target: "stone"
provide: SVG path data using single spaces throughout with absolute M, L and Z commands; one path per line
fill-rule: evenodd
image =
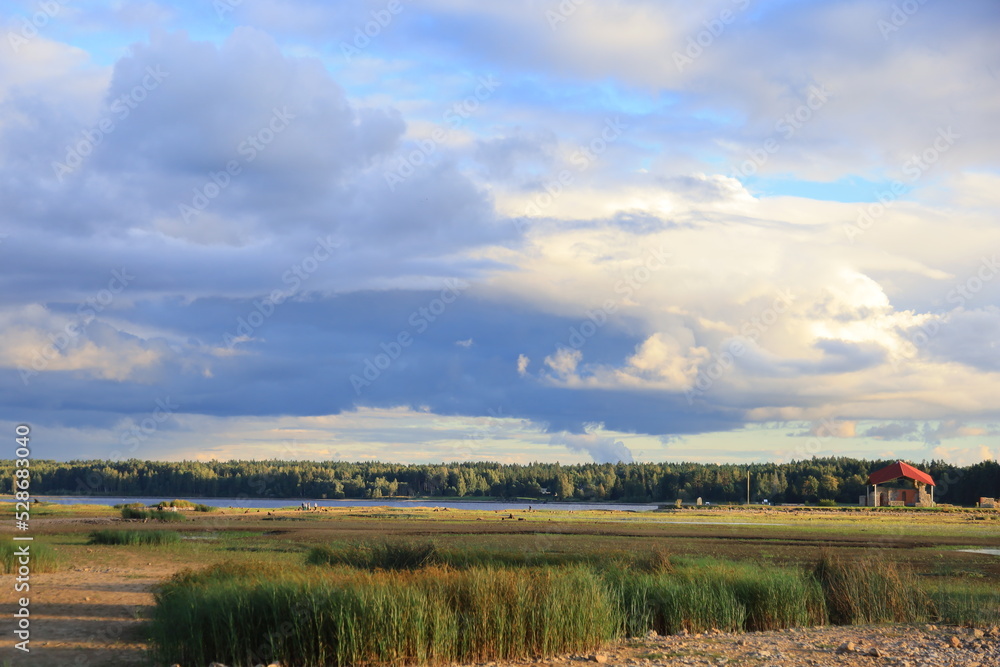
M 595 662 L 600 664 L 604 664 L 608 662 L 608 656 L 603 654 L 593 654 L 589 656 L 590 661 Z
M 950 646 L 954 648 L 959 648 L 962 644 L 960 639 L 956 636 L 952 636 L 949 640 Z
M 971 628 L 971 633 L 974 638 L 983 638 L 985 634 L 983 630 L 976 628 L 972 629 Z
M 873 657 L 883 657 L 884 654 L 877 647 L 873 647 L 867 651 L 867 655 Z
M 836 654 L 842 654 L 855 651 L 855 644 L 849 641 L 841 644 L 836 650 Z

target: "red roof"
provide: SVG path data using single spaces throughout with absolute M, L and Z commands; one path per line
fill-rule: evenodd
M 928 474 L 917 469 L 901 461 L 897 462 L 870 474 L 868 480 L 869 484 L 879 484 L 900 478 L 906 478 L 918 481 L 932 486 L 936 486 L 934 481 Z

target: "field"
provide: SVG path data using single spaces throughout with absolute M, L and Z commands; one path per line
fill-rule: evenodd
M 313 601 L 344 592 L 346 584 L 326 591 L 324 582 L 338 580 L 359 589 L 352 605 L 367 605 L 362 595 L 378 588 L 383 605 L 420 608 L 420 638 L 434 634 L 434 643 L 410 646 L 395 662 L 414 654 L 429 659 L 491 657 L 462 638 L 473 631 L 456 627 L 444 607 L 430 615 L 428 599 L 462 600 L 462 618 L 490 614 L 486 627 L 510 628 L 480 641 L 498 645 L 515 634 L 530 639 L 497 648 L 500 656 L 534 655 L 540 640 L 548 652 L 569 650 L 578 636 L 583 649 L 615 640 L 623 623 L 636 635 L 651 627 L 662 632 L 692 627 L 690 620 L 659 613 L 649 600 L 665 600 L 678 580 L 688 593 L 699 585 L 710 594 L 718 580 L 741 591 L 743 615 L 727 621 L 738 630 L 800 625 L 830 620 L 808 600 L 823 594 L 812 574 L 819 562 L 899 565 L 902 586 L 916 585 L 957 623 L 964 619 L 996 623 L 1000 610 L 1000 557 L 960 549 L 1000 549 L 1000 511 L 861 511 L 799 508 L 670 510 L 653 513 L 402 509 L 256 510 L 181 511 L 181 521 L 122 521 L 120 511 L 96 506 L 41 505 L 32 509 L 32 531 L 36 545 L 49 547 L 48 572 L 33 571 L 31 579 L 32 665 L 68 665 L 79 659 L 102 665 L 150 665 L 150 637 L 169 645 L 169 623 L 154 624 L 154 589 L 161 592 L 161 611 L 182 600 L 221 604 L 252 589 L 266 592 L 272 606 L 285 595 L 292 606 L 308 591 Z M 615 588 L 615 594 L 585 610 L 573 610 L 576 626 L 555 628 L 553 620 L 573 615 L 556 605 L 561 590 L 576 591 L 589 587 Z M 747 596 L 760 598 L 764 580 L 777 594 L 798 596 L 800 608 L 754 617 Z M 419 569 L 395 574 L 370 570 L 402 552 L 373 553 L 388 544 L 409 543 L 418 562 L 397 561 L 392 567 Z M 535 639 L 512 601 L 505 617 L 497 609 L 515 597 L 535 614 L 533 623 L 552 626 L 550 638 Z M 4 623 L 10 623 L 15 593 L 4 587 Z M 704 623 L 713 626 L 732 616 L 730 611 L 715 609 Z M 644 595 L 642 609 L 624 614 L 621 605 Z M 8 543 L 13 520 L 4 506 L 4 543 Z M 156 587 L 187 569 L 208 574 L 189 574 L 164 588 Z M 3 656 L 12 655 L 12 632 L 3 632 Z M 355 646 L 336 651 L 386 651 L 392 648 Z M 431 547 L 433 562 L 421 563 L 420 549 Z M 477 606 L 476 595 L 491 603 Z

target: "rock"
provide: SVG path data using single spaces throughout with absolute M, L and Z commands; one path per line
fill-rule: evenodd
M 975 628 L 970 631 L 973 637 L 978 639 L 979 638 L 983 638 L 985 633 L 984 632 L 984 631 L 980 629 Z
M 589 656 L 589 660 L 600 664 L 604 664 L 608 662 L 608 658 L 607 655 L 601 654 L 592 654 Z
M 208 667 L 225 667 L 227 666 L 222 663 L 215 662 L 211 662 Z
M 937 629 L 938 629 L 936 625 L 927 625 L 926 628 L 929 631 L 937 631 Z
M 836 654 L 842 654 L 855 651 L 855 644 L 849 641 L 841 644 L 836 650 Z
M 954 648 L 959 648 L 962 644 L 960 639 L 956 636 L 952 636 L 949 640 L 950 646 Z
M 646 636 L 647 638 L 651 639 L 655 639 L 659 637 L 659 635 L 655 629 L 650 629 Z
M 867 651 L 867 655 L 873 657 L 883 657 L 884 654 L 877 647 L 873 647 Z

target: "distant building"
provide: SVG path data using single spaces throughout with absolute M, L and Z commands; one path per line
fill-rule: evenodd
M 892 464 L 870 474 L 868 480 L 869 485 L 866 489 L 866 495 L 859 498 L 859 504 L 866 506 L 891 506 L 930 507 L 934 506 L 933 495 L 933 489 L 936 485 L 932 478 L 926 473 L 915 468 L 901 461 Z M 912 480 L 914 488 L 900 488 L 884 487 L 880 490 L 878 486 L 899 479 Z

